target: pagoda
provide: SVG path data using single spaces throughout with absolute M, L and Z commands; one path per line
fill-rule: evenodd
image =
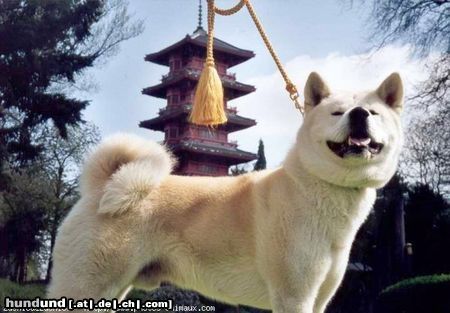
M 255 120 L 238 115 L 237 109 L 228 105 L 229 101 L 248 94 L 256 90 L 253 86 L 237 82 L 235 74 L 229 73 L 228 69 L 246 61 L 255 56 L 252 51 L 238 48 L 214 37 L 214 54 L 216 67 L 223 84 L 224 92 L 224 104 L 228 122 L 215 128 L 195 125 L 188 122 L 188 117 L 192 107 L 196 86 L 200 76 L 206 55 L 207 34 L 201 24 L 201 6 L 199 6 L 199 25 L 192 35 L 187 35 L 181 40 L 158 52 L 146 55 L 144 60 L 169 67 L 169 72 L 163 76 L 160 83 L 142 90 L 143 94 L 155 97 L 166 99 L 166 106 L 160 110 L 157 117 L 139 122 L 139 127 L 165 132 L 164 142 L 178 158 L 178 164 L 174 174 L 185 175 L 216 176 L 228 175 L 229 167 L 256 159 L 255 154 L 238 149 L 237 142 L 228 140 L 229 133 L 245 129 L 257 125 Z

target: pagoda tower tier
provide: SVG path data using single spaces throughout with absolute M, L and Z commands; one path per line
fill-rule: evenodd
M 193 68 L 184 68 L 163 76 L 160 84 L 143 89 L 141 93 L 151 96 L 162 98 L 166 98 L 168 92 L 175 90 L 183 91 L 195 89 L 203 68 L 203 63 Z M 253 86 L 244 84 L 236 81 L 235 74 L 218 73 L 222 81 L 224 92 L 224 96 L 226 100 L 231 100 L 255 91 L 255 87 Z
M 170 66 L 174 55 L 179 55 L 189 57 L 201 57 L 201 63 L 203 63 L 206 55 L 207 37 L 206 31 L 200 25 L 192 35 L 187 34 L 183 39 L 158 52 L 149 54 L 145 56 L 145 60 L 154 63 L 166 66 Z M 253 51 L 241 49 L 214 37 L 214 57 L 216 61 L 223 61 L 220 63 L 226 63 L 227 67 L 231 67 L 244 62 L 254 57 L 255 55 Z
M 158 117 L 140 122 L 139 126 L 145 128 L 157 131 L 165 131 L 165 126 L 170 123 L 176 123 L 179 121 L 186 121 L 192 108 L 192 104 L 185 104 L 171 108 L 167 108 L 160 109 Z M 226 111 L 228 122 L 222 125 L 217 126 L 215 130 L 229 133 L 241 130 L 256 125 L 256 121 L 255 120 L 243 117 L 237 114 L 237 108 L 227 108 Z M 191 125 L 190 128 L 185 127 L 185 133 L 195 133 L 195 131 L 198 127 Z
M 238 144 L 234 141 L 229 141 L 228 134 L 254 126 L 256 121 L 237 114 L 237 109 L 228 105 L 229 101 L 248 94 L 256 90 L 253 86 L 237 82 L 235 74 L 228 73 L 229 68 L 246 61 L 255 56 L 252 51 L 241 49 L 216 38 L 214 40 L 214 49 L 215 65 L 224 87 L 224 104 L 228 122 L 215 128 L 211 128 L 195 125 L 188 122 L 188 116 L 192 108 L 196 86 L 201 73 L 206 55 L 207 34 L 200 24 L 195 32 L 172 45 L 158 52 L 146 55 L 145 60 L 169 67 L 169 73 L 163 76 L 160 84 L 142 89 L 143 94 L 168 100 L 166 106 L 159 110 L 158 116 L 140 122 L 139 126 L 150 130 L 161 131 L 165 133 L 164 143 L 168 146 L 178 159 L 176 174 L 187 175 L 219 176 L 228 175 L 229 166 L 251 161 L 257 159 L 255 154 L 238 149 Z

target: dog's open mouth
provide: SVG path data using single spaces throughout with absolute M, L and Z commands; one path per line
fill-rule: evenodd
M 372 156 L 380 153 L 383 147 L 383 144 L 375 142 L 373 139 L 369 138 L 359 139 L 361 138 L 352 138 L 350 135 L 345 141 L 340 143 L 331 141 L 327 141 L 328 147 L 337 155 L 342 158 L 349 155 L 360 155 L 364 156 L 365 155 Z

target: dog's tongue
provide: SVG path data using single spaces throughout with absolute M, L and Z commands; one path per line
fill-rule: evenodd
M 371 141 L 371 139 L 369 138 L 363 138 L 365 139 L 357 138 L 353 138 L 349 136 L 348 139 L 348 145 L 365 146 L 369 145 Z

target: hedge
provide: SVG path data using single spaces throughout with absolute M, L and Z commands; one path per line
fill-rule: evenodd
M 384 289 L 380 294 L 379 301 L 380 312 L 387 313 L 450 313 L 450 274 L 440 274 L 438 275 L 420 276 L 401 281 Z

